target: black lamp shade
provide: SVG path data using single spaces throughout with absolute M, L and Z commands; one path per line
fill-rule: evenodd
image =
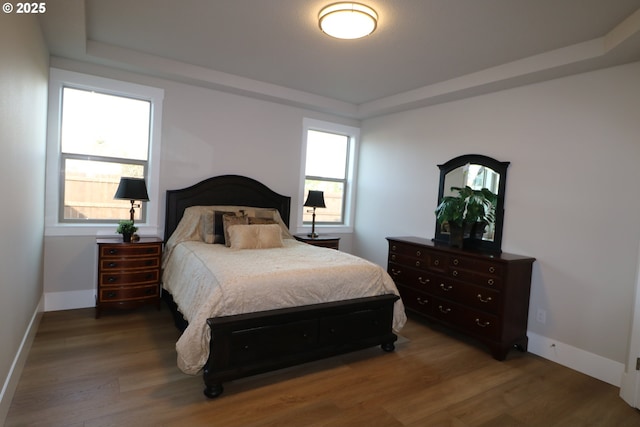
M 322 208 L 326 208 L 325 202 L 324 200 L 323 191 L 309 190 L 307 199 L 304 204 L 304 206 L 309 207 Z
M 149 199 L 145 182 L 143 178 L 122 177 L 115 195 L 113 199 L 120 199 L 144 201 L 148 201 Z

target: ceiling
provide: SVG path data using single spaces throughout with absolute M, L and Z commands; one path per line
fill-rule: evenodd
M 354 118 L 364 118 L 452 100 L 571 74 L 640 60 L 640 0 L 361 0 L 379 13 L 378 29 L 371 35 L 357 40 L 338 40 L 323 34 L 318 28 L 317 13 L 329 0 L 48 0 L 46 13 L 40 16 L 44 36 L 53 57 L 84 61 L 201 86 Z

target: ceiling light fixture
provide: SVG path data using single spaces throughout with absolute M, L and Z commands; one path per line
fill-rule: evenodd
M 329 5 L 321 10 L 318 17 L 321 30 L 332 37 L 344 39 L 355 39 L 363 37 L 370 34 L 376 29 L 378 16 L 376 12 L 371 8 L 363 4 L 350 2 L 341 2 Z

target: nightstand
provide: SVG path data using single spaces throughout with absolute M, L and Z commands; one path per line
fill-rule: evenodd
M 321 235 L 317 237 L 313 238 L 309 237 L 307 234 L 296 234 L 294 236 L 296 240 L 315 246 L 329 248 L 338 250 L 340 237 L 327 235 Z
M 156 304 L 160 310 L 160 284 L 162 249 L 162 240 L 158 238 L 148 237 L 135 242 L 124 242 L 118 239 L 97 239 L 98 249 L 98 269 L 96 307 L 95 317 L 99 318 L 103 309 L 108 308 L 115 308 L 119 309 L 134 308 L 146 304 Z

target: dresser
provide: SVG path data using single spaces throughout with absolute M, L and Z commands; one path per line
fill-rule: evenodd
M 486 345 L 495 359 L 504 360 L 509 350 L 514 347 L 526 352 L 528 343 L 527 328 L 532 266 L 535 258 L 506 253 L 490 254 L 454 248 L 434 243 L 430 240 L 416 237 L 388 237 L 389 246 L 388 261 L 388 271 L 398 288 L 407 311 L 472 337 Z
M 145 304 L 155 304 L 160 309 L 160 280 L 161 272 L 162 240 L 158 238 L 142 238 L 138 241 L 126 243 L 118 239 L 97 239 L 98 251 L 98 269 L 96 307 L 95 317 L 99 319 L 104 309 L 119 308 L 133 308 Z
M 312 238 L 305 234 L 296 234 L 294 236 L 296 240 L 309 244 L 320 247 L 324 247 L 338 250 L 340 237 L 327 235 L 320 235 L 317 237 Z

